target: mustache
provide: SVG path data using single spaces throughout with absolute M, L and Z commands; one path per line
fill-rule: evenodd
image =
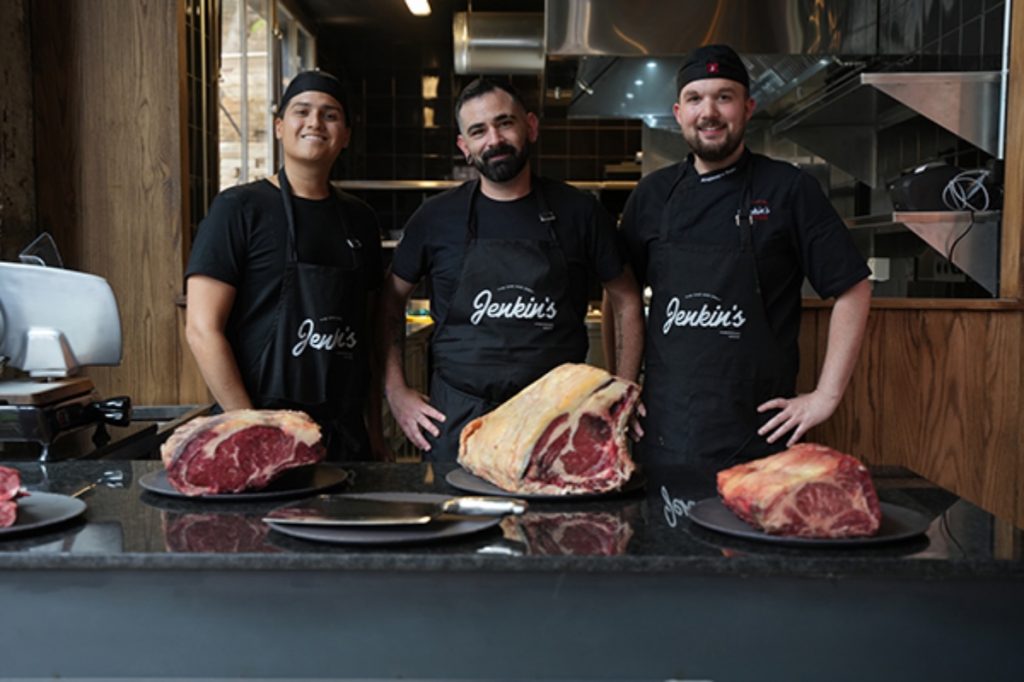
M 518 152 L 514 147 L 508 144 L 501 144 L 484 152 L 480 157 L 482 161 L 487 162 L 496 156 L 505 155 L 516 156 Z

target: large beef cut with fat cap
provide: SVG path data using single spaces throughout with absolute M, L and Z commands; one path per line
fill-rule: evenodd
M 285 410 L 237 410 L 210 417 L 196 418 L 177 428 L 161 447 L 161 455 L 170 483 L 185 495 L 219 494 L 261 489 L 277 476 L 289 469 L 321 461 L 325 456 L 319 425 L 302 412 Z
M 620 379 L 599 368 L 581 364 L 562 364 L 528 386 L 493 411 L 468 423 L 461 433 L 458 461 L 466 470 L 509 492 L 540 494 L 599 493 L 619 489 L 636 469 L 627 449 L 626 432 L 629 419 L 639 395 L 639 388 L 635 383 Z
M 724 470 L 717 474 L 718 491 L 724 504 L 742 520 L 770 534 L 788 536 L 834 538 L 869 536 L 877 533 L 881 520 L 881 512 L 876 492 L 867 468 L 854 457 L 818 444 L 797 444 L 783 452 Z

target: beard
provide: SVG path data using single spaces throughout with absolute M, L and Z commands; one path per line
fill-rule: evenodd
M 716 143 L 705 142 L 700 136 L 699 126 L 690 133 L 683 131 L 683 136 L 688 145 L 696 156 L 705 161 L 712 162 L 719 162 L 728 158 L 736 151 L 743 140 L 745 130 L 742 128 L 735 131 L 728 131 L 723 139 Z M 701 125 L 714 124 L 718 122 L 712 120 Z
M 528 141 L 519 152 L 512 145 L 504 144 L 491 148 L 479 156 L 474 156 L 471 160 L 472 164 L 480 173 L 493 182 L 505 182 L 517 176 L 528 163 L 530 148 Z M 496 156 L 507 155 L 505 158 L 495 161 L 490 160 Z

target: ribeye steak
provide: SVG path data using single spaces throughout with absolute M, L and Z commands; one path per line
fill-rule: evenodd
M 601 369 L 581 364 L 564 364 L 552 370 L 491 412 L 467 424 L 460 435 L 459 463 L 468 471 L 507 491 L 523 493 L 564 494 L 605 492 L 620 488 L 629 478 L 635 467 L 627 449 L 626 438 L 627 423 L 639 395 L 639 387 L 634 383 L 617 378 Z
M 833 538 L 870 536 L 877 533 L 881 520 L 881 512 L 876 492 L 867 468 L 855 458 L 822 445 L 798 444 L 783 452 L 721 471 L 717 474 L 718 491 L 724 504 L 744 521 L 770 534 L 789 536 Z
M 219 494 L 261 489 L 285 470 L 323 460 L 325 452 L 320 440 L 320 427 L 304 413 L 286 410 L 235 410 L 218 415 L 193 419 L 175 430 L 161 448 L 161 455 L 170 483 L 185 495 Z

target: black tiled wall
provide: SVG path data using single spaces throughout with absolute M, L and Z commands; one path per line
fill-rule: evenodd
M 455 143 L 457 132 L 452 108 L 461 88 L 473 78 L 455 74 L 450 34 L 443 31 L 444 41 L 422 36 L 393 35 L 341 27 L 322 28 L 317 42 L 321 67 L 344 76 L 352 91 L 353 141 L 335 169 L 336 179 L 448 179 L 464 177 L 465 162 Z M 542 75 L 514 75 L 509 78 L 541 120 L 540 138 L 533 152 L 533 167 L 539 174 L 559 179 L 584 180 L 605 180 L 605 165 L 633 160 L 641 147 L 641 122 L 616 119 L 570 120 L 566 117 L 567 105 L 545 101 Z M 355 192 L 376 209 L 386 237 L 397 237 L 408 218 L 431 192 L 366 190 Z M 422 77 L 434 76 L 438 78 L 437 99 L 423 99 Z M 424 127 L 424 110 L 428 107 L 433 111 L 434 127 Z

